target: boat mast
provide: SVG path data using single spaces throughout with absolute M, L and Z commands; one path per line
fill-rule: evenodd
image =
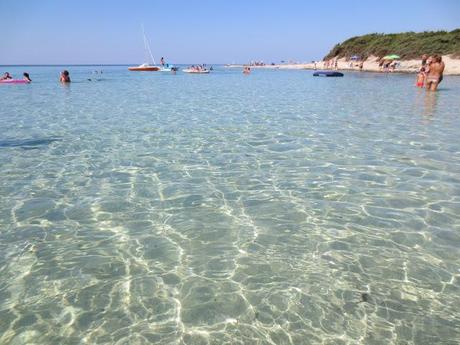
M 148 60 L 147 52 L 150 56 L 151 60 L 155 66 L 156 64 L 155 59 L 154 59 L 151 51 L 150 46 L 145 33 L 144 25 L 142 24 L 143 37 L 144 41 L 145 50 L 147 59 L 145 60 Z

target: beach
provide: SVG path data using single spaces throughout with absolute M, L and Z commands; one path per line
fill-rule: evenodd
M 454 344 L 460 337 L 459 251 L 460 132 L 460 77 L 448 76 L 435 94 L 415 88 L 412 74 L 348 73 L 345 78 L 314 78 L 306 71 L 257 69 L 244 76 L 240 70 L 215 66 L 209 75 L 146 73 L 129 72 L 126 66 L 23 66 L 7 68 L 14 76 L 28 70 L 32 84 L 0 86 L 0 170 L 0 316 L 0 344 L 388 344 Z M 57 81 L 63 68 L 69 69 L 72 83 L 63 85 Z M 93 70 L 104 70 L 95 79 Z
M 271 64 L 260 66 L 251 66 L 251 68 L 260 69 L 260 68 L 267 69 L 307 69 L 311 70 L 315 69 L 315 64 L 311 62 L 309 63 L 301 63 Z M 396 60 L 400 62 L 400 64 L 394 72 L 399 73 L 416 73 L 419 69 L 421 65 L 421 59 L 414 59 L 412 60 Z M 454 57 L 449 55 L 442 56 L 446 66 L 444 73 L 446 75 L 460 75 L 460 59 Z M 359 71 L 359 62 L 357 61 L 351 61 L 341 57 L 340 59 L 337 59 L 338 65 L 338 70 L 347 71 Z M 372 56 L 364 60 L 363 71 L 370 72 L 379 72 L 382 70 L 379 66 L 378 57 Z M 316 69 L 320 70 L 324 69 L 322 60 L 316 63 Z M 232 64 L 234 65 L 226 65 L 230 68 L 241 68 L 245 65 Z M 352 66 L 349 65 L 352 62 Z

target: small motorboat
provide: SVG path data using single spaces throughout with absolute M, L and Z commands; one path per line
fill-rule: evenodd
M 335 71 L 320 71 L 313 73 L 313 76 L 320 77 L 343 77 L 344 75 L 343 73 Z
M 159 71 L 162 69 L 158 66 L 152 65 L 145 63 L 138 66 L 128 67 L 128 70 L 131 71 Z
M 29 84 L 30 82 L 30 81 L 23 79 L 3 79 L 5 80 L 0 80 L 0 83 L 3 84 Z
M 174 72 L 178 71 L 178 68 L 173 65 L 167 65 L 165 66 L 160 68 L 160 71 L 163 72 Z

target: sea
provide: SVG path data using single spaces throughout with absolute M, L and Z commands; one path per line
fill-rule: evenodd
M 415 88 L 415 75 L 346 72 L 343 78 L 315 78 L 309 70 L 253 69 L 251 75 L 243 75 L 241 69 L 218 66 L 208 75 L 129 72 L 125 66 L 1 66 L 0 71 L 19 77 L 28 71 L 33 81 L 30 85 L 0 85 L 0 345 L 31 344 L 188 344 L 348 344 L 383 345 L 460 344 L 460 76 L 445 76 L 437 93 Z M 73 83 L 64 86 L 57 81 L 61 70 L 68 69 Z

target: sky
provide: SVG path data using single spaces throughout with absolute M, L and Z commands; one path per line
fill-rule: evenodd
M 162 55 L 170 63 L 243 63 L 255 60 L 267 62 L 321 60 L 334 45 L 351 37 L 373 32 L 388 33 L 409 31 L 452 30 L 460 27 L 460 0 L 424 0 L 348 1 L 268 0 L 260 1 L 226 0 L 176 1 L 138 0 L 0 0 L 0 64 L 131 64 L 144 62 L 144 49 L 141 25 L 143 24 L 157 63 Z

